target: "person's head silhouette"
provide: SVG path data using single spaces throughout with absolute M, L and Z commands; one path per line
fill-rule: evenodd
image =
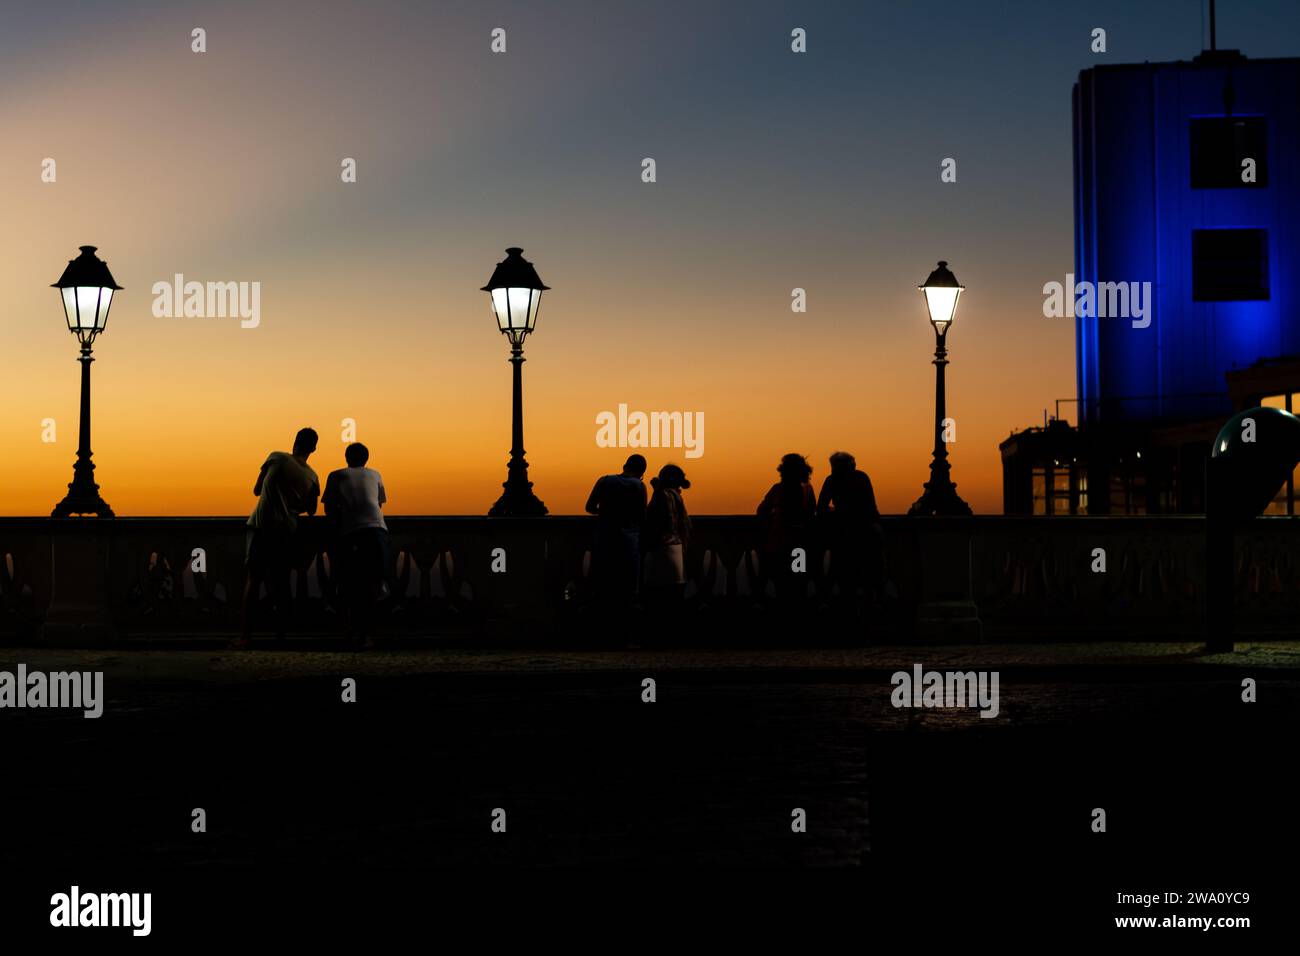
M 666 464 L 661 469 L 658 476 L 651 481 L 652 486 L 657 490 L 661 488 L 682 490 L 691 488 L 683 469 L 674 464 Z
M 647 461 L 644 456 L 634 453 L 628 457 L 623 468 L 623 474 L 640 479 L 644 475 L 647 468 Z
M 318 443 L 318 433 L 313 429 L 309 427 L 300 429 L 295 437 L 292 454 L 304 460 L 316 450 Z
M 832 475 L 852 474 L 856 469 L 856 462 L 854 456 L 848 452 L 838 451 L 831 455 L 829 460 Z
M 345 451 L 345 459 L 348 466 L 356 468 L 364 467 L 368 461 L 369 455 L 368 449 L 365 445 L 358 442 L 355 442 L 348 445 Z
M 813 470 L 803 455 L 792 453 L 783 456 L 777 470 L 782 482 L 798 484 L 805 482 L 810 478 Z

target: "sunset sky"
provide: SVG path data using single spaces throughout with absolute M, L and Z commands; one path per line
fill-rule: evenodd
M 596 446 L 596 415 L 618 409 L 705 413 L 705 456 L 689 461 L 676 449 L 646 449 L 651 465 L 684 464 L 694 513 L 752 512 L 784 452 L 808 454 L 819 485 L 832 450 L 849 449 L 873 478 L 883 511 L 902 512 L 921 492 L 932 442 L 933 336 L 916 286 L 943 257 L 967 288 L 949 339 L 948 410 L 958 420 L 952 476 L 977 513 L 1001 511 L 1000 440 L 1075 393 L 1070 320 L 1042 317 L 1042 285 L 1072 270 L 1070 91 L 1078 70 L 1103 63 L 1192 58 L 1203 46 L 1200 2 L 1136 3 L 618 3 L 66 3 L 5 10 L 0 28 L 0 467 L 0 514 L 46 515 L 71 479 L 77 440 L 78 353 L 51 285 L 81 244 L 95 244 L 121 286 L 93 366 L 94 461 L 104 497 L 119 515 L 246 514 L 259 463 L 309 424 L 323 436 L 312 464 L 320 474 L 343 465 L 340 420 L 352 417 L 388 487 L 390 513 L 482 514 L 500 493 L 510 442 L 510 364 L 482 287 L 507 246 L 520 245 L 548 285 L 524 367 L 526 444 L 535 490 L 554 513 L 578 513 L 596 475 L 617 469 L 628 451 Z M 235 318 L 155 318 L 151 286 L 179 272 L 189 280 L 261 282 L 261 326 L 245 330 Z M 1219 43 L 1259 57 L 1295 54 L 1300 4 L 1281 1 L 1220 4 Z M 1108 53 L 1091 54 L 1089 32 L 1107 29 Z M 808 313 L 791 313 L 792 288 L 807 289 Z M 958 182 L 939 182 L 944 157 L 957 159 Z M 357 183 L 340 182 L 342 158 L 357 159 Z M 790 52 L 793 28 L 807 30 L 808 53 Z M 489 51 L 494 27 L 507 30 L 507 53 Z M 193 28 L 207 30 L 207 53 L 190 52 Z M 658 182 L 641 182 L 642 158 L 656 159 Z M 57 182 L 40 181 L 44 158 L 57 161 Z M 57 442 L 41 442 L 44 418 L 56 419 Z

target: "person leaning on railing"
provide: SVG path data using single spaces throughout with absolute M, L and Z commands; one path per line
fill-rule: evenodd
M 380 599 L 388 556 L 388 532 L 382 509 L 387 499 L 382 477 L 379 472 L 367 466 L 369 451 L 362 443 L 351 443 L 345 450 L 346 468 L 335 470 L 328 475 L 322 500 L 327 514 L 335 523 L 338 563 L 339 594 L 344 606 L 346 640 L 370 645 L 369 632 L 374 609 Z
M 839 587 L 840 597 L 853 597 L 862 589 L 870 600 L 879 599 L 883 573 L 883 529 L 871 481 L 864 471 L 857 469 L 854 456 L 840 450 L 830 456 L 831 472 L 824 481 L 817 502 L 817 515 L 823 544 L 830 550 L 829 582 Z
M 242 606 L 241 636 L 231 644 L 239 650 L 251 646 L 254 612 L 262 584 L 266 584 L 274 609 L 274 625 L 277 640 L 283 640 L 290 608 L 289 574 L 294 562 L 299 513 L 315 515 L 320 491 L 318 476 L 306 462 L 317 446 L 319 436 L 312 428 L 303 428 L 296 434 L 292 453 L 273 451 L 262 465 L 253 490 L 258 500 L 247 522 L 246 541 L 246 572 Z
M 647 509 L 642 542 L 646 552 L 644 578 L 646 601 L 652 608 L 665 612 L 680 605 L 684 596 L 685 584 L 685 556 L 690 540 L 691 526 L 682 491 L 691 487 L 682 468 L 673 464 L 665 464 L 651 483 L 653 490 Z

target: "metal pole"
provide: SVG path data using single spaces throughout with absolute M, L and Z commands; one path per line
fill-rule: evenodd
M 946 326 L 944 332 L 939 332 L 936 328 L 936 349 L 933 363 L 936 368 L 935 433 L 934 462 L 946 471 L 947 467 L 946 462 L 947 457 L 946 444 L 943 440 L 943 423 L 946 416 L 946 394 L 945 371 L 948 361 L 946 357 Z
M 1235 523 L 1229 507 L 1230 485 L 1227 472 L 1230 466 L 1224 459 L 1211 457 L 1206 460 L 1205 542 L 1206 632 L 1206 651 L 1213 653 L 1232 652 L 1235 648 Z
M 924 484 L 924 493 L 909 509 L 910 515 L 971 515 L 971 508 L 958 495 L 950 477 L 950 468 L 944 435 L 946 415 L 946 367 L 948 363 L 946 347 L 946 326 L 941 333 L 936 325 L 936 352 L 932 363 L 936 368 L 934 446 L 930 468 L 930 480 Z
M 94 360 L 89 346 L 83 346 L 79 360 L 81 367 L 80 412 L 79 429 L 78 464 L 89 461 L 91 457 L 90 440 L 91 419 L 90 414 L 90 364 Z
M 68 517 L 75 514 L 85 515 L 92 514 L 102 517 L 113 517 L 113 512 L 99 494 L 99 487 L 95 482 L 91 446 L 90 363 L 94 360 L 88 344 L 82 346 L 79 360 L 81 364 L 81 383 L 79 421 L 79 441 L 73 480 L 68 486 L 68 493 L 52 512 L 51 517 Z
M 522 351 L 522 347 L 513 347 L 510 360 L 513 367 L 513 381 L 512 438 L 511 459 L 512 465 L 524 459 L 523 435 L 522 372 L 522 365 L 525 360 Z
M 507 479 L 503 486 L 503 494 L 489 511 L 489 516 L 503 517 L 510 516 L 541 516 L 547 514 L 547 509 L 532 491 L 532 484 L 528 478 L 528 466 L 525 456 L 523 433 L 522 368 L 524 361 L 522 343 L 512 344 L 510 361 L 512 365 L 512 441 Z

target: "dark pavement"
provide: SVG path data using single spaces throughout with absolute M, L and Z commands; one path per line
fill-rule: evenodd
M 3 711 L 5 834 L 0 850 L 4 870 L 83 874 L 141 873 L 155 884 L 194 879 L 239 884 L 234 872 L 292 874 L 309 885 L 397 868 L 554 867 L 843 867 L 974 880 L 1094 877 L 1085 882 L 1100 899 L 1120 886 L 1183 877 L 1221 883 L 1271 855 L 1295 850 L 1294 730 L 1300 686 L 1295 645 L 1264 645 L 1209 659 L 1189 647 L 1100 646 L 1076 653 L 1036 646 L 749 652 L 372 652 L 360 655 L 295 649 L 259 651 L 3 651 L 0 667 L 104 668 L 108 701 L 101 720 L 50 711 Z M 972 710 L 910 710 L 891 707 L 889 673 L 918 661 L 940 669 L 994 666 L 1001 672 L 1001 715 L 988 721 Z M 1241 677 L 1259 681 L 1259 703 L 1241 703 Z M 206 809 L 208 832 L 191 833 L 191 810 Z M 341 680 L 357 679 L 357 703 L 341 702 Z M 1091 832 L 1094 807 L 1107 809 L 1108 832 Z M 807 811 L 807 833 L 791 832 L 793 809 Z M 656 679 L 657 702 L 641 701 L 644 677 Z M 493 809 L 506 810 L 506 833 L 491 832 Z

